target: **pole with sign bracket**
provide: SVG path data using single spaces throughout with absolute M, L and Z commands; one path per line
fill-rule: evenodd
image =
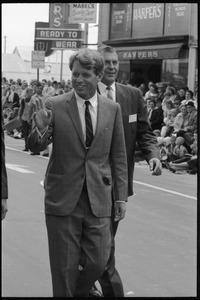
M 61 61 L 60 74 L 60 82 L 62 82 L 62 78 L 63 68 L 63 50 L 61 50 Z
M 39 83 L 39 68 L 37 68 L 37 80 Z

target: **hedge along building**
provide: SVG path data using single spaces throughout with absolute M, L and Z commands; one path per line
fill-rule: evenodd
M 143 80 L 147 86 L 149 81 L 158 82 L 166 82 L 171 83 L 178 88 L 187 86 L 195 92 L 197 89 L 197 75 L 198 71 L 197 66 L 197 55 L 198 51 L 197 40 L 197 16 L 198 10 L 197 3 L 101 3 L 99 9 L 99 26 L 98 45 L 105 44 L 115 47 L 118 53 L 120 61 L 120 69 L 118 77 L 118 81 L 124 83 L 129 83 L 138 86 Z

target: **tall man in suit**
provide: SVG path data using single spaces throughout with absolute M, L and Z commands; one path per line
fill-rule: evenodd
M 28 140 L 31 151 L 43 151 L 49 142 L 53 143 L 51 155 L 44 180 L 45 196 L 45 213 L 49 247 L 50 262 L 54 297 L 87 297 L 94 283 L 101 275 L 106 267 L 111 247 L 111 234 L 110 229 L 111 225 L 112 189 L 114 184 L 115 214 L 116 220 L 122 220 L 125 215 L 127 196 L 127 162 L 124 135 L 120 105 L 110 101 L 97 93 L 97 85 L 103 76 L 104 64 L 103 58 L 97 50 L 83 49 L 71 55 L 69 64 L 72 75 L 72 82 L 74 90 L 66 94 L 59 95 L 46 100 L 45 105 L 40 99 L 36 99 L 34 106 L 34 119 L 36 126 L 31 133 Z M 79 271 L 80 257 L 84 257 L 83 271 Z
M 113 100 L 112 102 L 116 102 L 120 104 L 122 113 L 124 131 L 127 155 L 128 175 L 128 196 L 133 195 L 133 183 L 134 161 L 134 155 L 137 143 L 149 165 L 152 175 L 161 175 L 162 167 L 159 157 L 159 151 L 156 138 L 148 121 L 148 117 L 146 105 L 140 92 L 139 89 L 124 85 L 116 82 L 116 80 L 119 68 L 119 63 L 118 56 L 115 49 L 109 46 L 104 45 L 99 50 L 104 57 L 105 65 L 104 75 L 102 79 L 98 84 L 98 92 L 102 95 Z M 124 297 L 124 292 L 122 283 L 119 275 L 115 267 L 114 246 L 114 239 L 117 229 L 118 223 L 114 218 L 114 213 L 112 219 L 113 231 L 112 248 L 106 268 L 102 276 L 99 280 L 104 297 Z M 97 294 L 93 287 L 91 294 Z

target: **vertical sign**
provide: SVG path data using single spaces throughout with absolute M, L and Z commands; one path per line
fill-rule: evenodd
M 37 69 L 41 68 L 44 69 L 45 67 L 45 51 L 32 51 L 32 68 L 37 68 Z
M 165 27 L 164 34 L 167 35 L 181 35 L 181 34 L 185 35 L 189 34 L 190 26 L 190 12 L 191 4 L 187 3 L 166 3 L 165 14 Z
M 134 3 L 133 16 L 133 18 L 132 37 L 136 38 L 162 36 L 163 34 L 163 29 L 164 7 L 164 3 Z
M 110 35 L 111 39 L 120 38 L 126 38 L 131 37 L 131 28 L 132 8 L 132 3 L 114 3 L 112 4 L 111 17 L 111 30 Z
M 69 23 L 91 23 L 96 23 L 97 9 L 97 3 L 69 3 L 70 7 L 69 12 Z
M 52 28 L 65 28 L 65 26 L 68 22 L 68 3 L 50 3 L 49 6 L 49 27 Z

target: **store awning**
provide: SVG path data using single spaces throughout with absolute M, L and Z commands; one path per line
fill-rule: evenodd
M 154 45 L 150 46 L 122 47 L 116 47 L 117 52 L 120 60 L 131 60 L 160 59 L 173 59 L 178 58 L 180 50 L 183 45 L 183 43 L 178 43 L 180 44 L 174 44 Z

